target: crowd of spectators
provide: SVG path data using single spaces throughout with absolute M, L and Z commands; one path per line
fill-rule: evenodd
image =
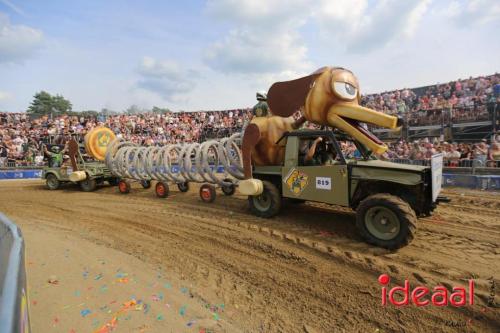
M 496 135 L 494 140 L 489 145 L 485 139 L 475 143 L 459 143 L 440 141 L 436 138 L 434 140 L 424 139 L 411 142 L 401 141 L 389 144 L 389 150 L 385 153 L 384 157 L 388 159 L 428 160 L 435 154 L 442 153 L 444 158 L 448 165 L 459 165 L 459 161 L 473 160 L 477 161 L 478 166 L 500 166 L 500 135 Z M 467 165 L 467 163 L 460 163 L 463 165 Z
M 62 144 L 74 135 L 82 139 L 88 131 L 97 126 L 103 125 L 109 127 L 120 137 L 141 145 L 162 145 L 171 143 L 204 141 L 208 138 L 227 136 L 242 129 L 252 116 L 251 109 L 237 109 L 239 110 L 159 113 L 148 112 L 139 114 L 120 114 L 109 116 L 76 116 L 72 115 L 46 116 L 36 119 L 30 119 L 27 113 L 0 113 L 0 167 L 5 166 L 7 160 L 16 161 L 16 165 L 43 165 L 43 144 L 49 143 Z M 488 117 L 487 103 L 500 103 L 500 73 L 414 89 L 405 89 L 363 96 L 361 104 L 374 109 L 406 118 L 409 125 L 440 124 L 445 116 L 452 117 L 453 121 L 478 121 Z M 498 142 L 493 142 L 489 148 L 484 141 L 473 144 L 460 144 L 422 140 L 414 143 L 400 141 L 392 145 L 387 158 L 422 159 L 428 158 L 434 153 L 443 152 L 446 159 L 455 159 L 498 160 Z
M 43 144 L 63 144 L 74 135 L 81 141 L 86 133 L 95 127 L 104 125 L 112 129 L 118 137 L 142 145 L 162 145 L 170 143 L 191 142 L 203 141 L 207 137 L 222 137 L 241 130 L 251 116 L 250 109 L 239 109 L 238 110 L 166 113 L 161 114 L 147 113 L 132 115 L 123 114 L 105 117 L 104 116 L 90 117 L 62 115 L 55 117 L 44 116 L 40 118 L 31 120 L 26 113 L 0 113 L 0 167 L 4 166 L 8 160 L 16 161 L 16 165 L 43 165 Z
M 390 114 L 406 117 L 410 126 L 441 124 L 443 121 L 447 122 L 451 118 L 453 122 L 458 122 L 488 120 L 491 113 L 488 109 L 488 104 L 500 103 L 500 73 L 492 75 L 466 79 L 414 89 L 404 89 L 363 96 L 362 103 L 366 106 Z

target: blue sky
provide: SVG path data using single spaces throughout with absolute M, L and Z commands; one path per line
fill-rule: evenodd
M 362 92 L 368 93 L 406 87 L 412 87 L 500 71 L 500 44 L 497 37 L 500 26 L 500 3 L 496 0 L 451 1 L 411 0 L 314 0 L 225 0 L 191 1 L 62 1 L 0 0 L 0 110 L 23 111 L 29 106 L 34 93 L 41 90 L 63 95 L 72 102 L 75 110 L 125 109 L 133 104 L 146 109 L 154 105 L 179 110 L 224 109 L 254 105 L 256 90 L 267 90 L 274 81 L 296 78 L 325 65 L 342 66 L 353 70 L 360 80 Z

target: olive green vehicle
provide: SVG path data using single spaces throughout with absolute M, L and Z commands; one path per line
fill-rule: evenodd
M 42 174 L 42 178 L 46 180 L 46 187 L 50 190 L 55 190 L 60 188 L 63 183 L 78 183 L 83 191 L 87 192 L 94 191 L 97 187 L 97 185 L 102 185 L 106 181 L 111 185 L 118 185 L 118 179 L 113 176 L 105 164 L 102 162 L 92 160 L 88 161 L 83 158 L 82 153 L 78 151 L 75 162 L 76 170 L 71 166 L 73 165 L 57 167 L 44 167 Z M 76 171 L 83 172 L 81 177 L 76 181 L 72 181 L 69 176 Z
M 262 166 L 253 168 L 253 177 L 263 181 L 263 192 L 259 195 L 248 197 L 251 212 L 258 216 L 268 218 L 278 214 L 282 206 L 282 198 L 287 198 L 289 202 L 297 203 L 311 201 L 349 207 L 356 211 L 356 226 L 363 239 L 371 244 L 390 249 L 400 248 L 410 243 L 414 236 L 417 226 L 417 217 L 430 215 L 438 202 L 448 200 L 437 196 L 441 188 L 442 168 L 442 157 L 437 155 L 432 167 L 397 164 L 377 159 L 360 143 L 340 133 L 329 131 L 298 130 L 284 134 L 280 141 L 286 139 L 285 159 L 282 166 Z M 328 164 L 304 165 L 300 147 L 307 140 L 313 140 L 321 136 L 325 144 L 323 149 L 329 149 L 331 158 Z M 338 141 L 350 141 L 355 144 L 360 158 L 345 158 Z

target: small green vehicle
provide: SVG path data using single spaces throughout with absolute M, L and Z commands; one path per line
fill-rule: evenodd
M 119 180 L 114 176 L 103 162 L 97 161 L 91 159 L 85 160 L 81 151 L 82 147 L 75 142 L 74 144 L 79 148 L 75 150 L 74 159 L 71 163 L 71 165 L 53 166 L 45 167 L 42 172 L 42 179 L 46 179 L 46 187 L 50 190 L 55 190 L 60 188 L 63 183 L 75 183 L 79 184 L 82 190 L 86 192 L 94 191 L 97 187 L 106 181 L 111 185 L 116 186 Z
M 429 216 L 440 201 L 448 201 L 443 197 L 437 197 L 441 189 L 442 171 L 442 155 L 433 156 L 431 167 L 399 164 L 376 159 L 363 145 L 342 133 L 329 130 L 297 130 L 285 134 L 279 141 L 286 139 L 285 159 L 282 166 L 255 166 L 253 172 L 253 178 L 260 179 L 263 184 L 263 193 L 248 197 L 251 212 L 257 216 L 267 218 L 277 215 L 282 207 L 283 198 L 294 203 L 310 201 L 348 207 L 356 211 L 356 225 L 359 233 L 366 242 L 389 249 L 395 249 L 405 246 L 411 242 L 417 229 L 417 216 Z M 324 144 L 322 151 L 329 151 L 331 158 L 328 164 L 305 165 L 301 151 L 304 141 L 312 141 L 321 136 Z M 358 158 L 346 158 L 339 142 L 351 142 L 356 145 Z

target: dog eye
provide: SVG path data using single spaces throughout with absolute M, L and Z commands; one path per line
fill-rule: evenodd
M 348 83 L 336 81 L 333 85 L 334 92 L 338 95 L 338 97 L 345 99 L 352 100 L 356 97 L 357 93 L 357 89 L 352 85 Z

